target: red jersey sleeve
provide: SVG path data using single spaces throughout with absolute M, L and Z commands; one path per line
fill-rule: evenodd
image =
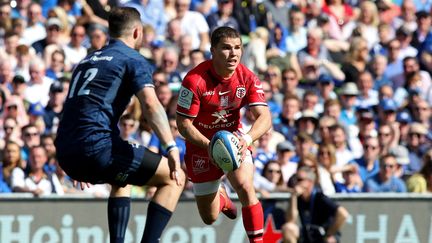
M 261 82 L 257 76 L 251 72 L 248 72 L 247 75 L 247 96 L 247 105 L 249 106 L 253 106 L 262 105 L 267 106 L 265 96 Z
M 180 87 L 177 105 L 177 113 L 184 116 L 191 117 L 196 117 L 198 114 L 200 106 L 200 100 L 198 95 L 199 93 L 199 89 L 198 85 L 202 79 L 199 75 L 195 73 L 189 74 L 183 79 L 181 89 Z

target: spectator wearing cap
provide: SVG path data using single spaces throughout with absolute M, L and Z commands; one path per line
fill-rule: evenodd
M 56 81 L 51 84 L 49 92 L 49 100 L 47 104 L 44 109 L 45 111 L 43 115 L 43 119 L 45 124 L 46 129 L 45 132 L 48 133 L 56 133 L 58 121 L 59 121 L 61 114 L 63 110 L 63 105 L 65 98 L 64 85 L 61 81 Z
M 86 37 L 86 30 L 84 26 L 79 24 L 77 24 L 73 26 L 73 27 L 70 34 L 71 38 L 69 43 L 63 47 L 64 52 L 65 56 L 65 63 L 68 70 L 72 69 L 75 65 L 76 65 L 83 59 L 84 59 L 87 54 L 87 49 L 83 44 Z
M 344 183 L 336 182 L 335 185 L 335 189 L 337 193 L 358 193 L 362 192 L 363 185 L 363 181 L 361 180 L 357 170 L 356 169 L 352 169 L 350 170 L 346 170 L 342 172 L 342 176 L 344 180 Z
M 432 38 L 432 31 L 431 27 L 432 23 L 432 18 L 429 12 L 428 11 L 432 8 L 428 7 L 430 8 L 426 10 L 421 10 L 416 13 L 417 24 L 417 28 L 414 32 L 412 38 L 412 40 L 410 44 L 415 48 L 421 53 L 423 50 L 425 46 L 424 44 L 428 44 L 424 41 Z M 431 3 L 432 3 L 432 1 L 427 1 Z
M 337 124 L 330 127 L 330 132 L 332 139 L 332 144 L 334 144 L 336 150 L 335 155 L 336 153 L 336 162 L 335 167 L 338 172 L 339 173 L 335 173 L 334 178 L 335 182 L 343 182 L 342 174 L 340 172 L 343 167 L 351 161 L 355 159 L 355 157 L 351 149 L 349 148 L 348 143 L 348 136 L 345 129 L 343 125 L 339 124 Z
M 318 125 L 318 116 L 315 111 L 308 109 L 302 111 L 300 116 L 296 121 L 296 126 L 298 131 L 301 131 L 307 134 L 312 137 L 316 144 L 317 143 L 318 143 L 320 139 L 319 140 Z
M 297 129 L 295 125 L 295 121 L 300 115 L 300 100 L 296 95 L 292 94 L 287 94 L 284 98 L 282 105 L 282 110 L 279 116 L 275 120 L 274 118 L 273 124 L 274 130 L 280 133 L 290 142 L 294 143 L 294 138 L 297 133 Z
M 290 142 L 288 141 L 284 141 L 277 144 L 276 149 L 277 152 L 276 157 L 277 162 L 280 164 L 283 178 L 285 183 L 286 184 L 291 177 L 293 175 L 296 173 L 298 161 L 295 161 L 294 158 L 296 155 L 296 147 Z
M 432 150 L 428 150 L 425 154 L 422 159 L 423 161 L 423 165 L 420 171 L 409 177 L 406 183 L 407 184 L 407 188 L 409 192 L 420 193 L 431 193 L 432 191 Z
M 359 132 L 358 137 L 361 143 L 363 143 L 366 138 L 372 136 L 376 136 L 376 126 L 375 115 L 373 109 L 370 107 L 359 106 L 356 111 L 357 117 L 357 124 Z
M 34 103 L 41 102 L 43 106 L 46 106 L 49 98 L 48 94 L 50 86 L 53 82 L 53 80 L 46 76 L 46 67 L 43 61 L 38 58 L 36 58 L 31 61 L 29 70 L 31 79 L 27 84 L 28 86 L 24 92 L 24 98 L 26 102 L 30 103 Z
M 396 116 L 398 108 L 396 102 L 392 99 L 384 99 L 379 102 L 378 111 L 378 115 L 379 123 L 390 124 L 394 124 L 396 121 Z
M 392 154 L 387 154 L 380 158 L 380 163 L 379 161 L 380 168 L 378 174 L 370 177 L 366 180 L 364 187 L 364 192 L 392 192 L 403 193 L 407 191 L 406 186 L 403 180 L 395 176 L 395 172 L 397 164 L 396 158 Z
M 359 73 L 357 79 L 357 83 L 359 90 L 359 94 L 357 97 L 356 106 L 362 105 L 365 106 L 375 106 L 379 103 L 378 98 L 378 93 L 377 91 L 373 89 L 374 85 L 374 81 L 372 76 L 370 72 L 366 71 Z
M 339 119 L 339 122 L 346 126 L 351 126 L 356 124 L 357 123 L 357 119 L 355 113 L 355 106 L 357 98 L 358 94 L 359 96 L 359 91 L 356 84 L 352 82 L 347 82 L 343 84 L 339 93 L 342 107 Z
M 407 177 L 405 174 L 405 167 L 409 164 L 410 164 L 409 156 L 409 152 L 407 148 L 402 145 L 398 145 L 393 147 L 389 149 L 389 154 L 393 155 L 396 159 L 396 164 L 395 171 L 394 175 L 399 178 L 400 178 L 404 180 L 404 182 Z
M 29 123 L 33 124 L 37 127 L 38 131 L 39 134 L 43 134 L 45 131 L 45 124 L 43 118 L 43 116 L 45 112 L 43 105 L 39 102 L 32 104 L 29 105 L 28 113 L 29 117 Z
M 45 25 L 46 27 L 46 37 L 31 44 L 32 47 L 39 56 L 43 56 L 46 48 L 50 45 L 60 45 L 60 30 L 62 29 L 62 25 L 60 20 L 57 18 L 53 17 L 48 19 Z
M 400 133 L 399 139 L 399 143 L 402 145 L 406 145 L 408 141 L 408 138 L 409 126 L 412 121 L 412 118 L 410 114 L 407 110 L 403 110 L 403 111 L 397 113 L 396 121 L 399 123 L 399 135 Z
M 430 148 L 430 144 L 427 141 L 428 130 L 422 123 L 414 122 L 410 124 L 408 136 L 409 136 L 407 147 L 409 151 L 409 157 L 410 163 L 406 166 L 406 170 L 405 174 L 411 175 L 419 171 L 423 165 L 421 159 L 424 153 Z
M 396 32 L 396 38 L 400 41 L 401 47 L 400 54 L 400 58 L 410 57 L 414 57 L 418 55 L 418 50 L 412 46 L 411 45 L 413 30 L 410 30 L 407 26 L 403 25 L 397 29 Z
M 28 46 L 29 46 L 35 42 L 44 39 L 46 36 L 46 30 L 42 23 L 43 19 L 42 14 L 42 10 L 40 4 L 35 2 L 31 2 L 27 9 L 27 21 L 26 26 L 22 34 L 22 43 Z
M 330 75 L 326 74 L 321 74 L 318 78 L 318 93 L 319 101 L 317 105 L 316 104 L 318 113 L 322 113 L 324 110 L 324 104 L 326 100 L 332 99 L 336 99 L 337 95 L 334 91 L 334 81 L 332 77 Z
M 12 89 L 11 90 L 11 94 L 22 98 L 23 100 L 25 90 L 27 87 L 26 81 L 25 81 L 24 77 L 20 75 L 16 75 L 13 79 L 11 85 Z

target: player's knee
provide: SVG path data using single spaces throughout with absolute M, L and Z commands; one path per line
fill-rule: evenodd
M 289 223 L 285 223 L 282 227 L 282 231 L 283 241 L 284 243 L 293 242 L 297 242 L 297 240 L 299 237 L 299 228 L 297 224 L 291 222 Z
M 250 191 L 254 190 L 253 183 L 249 181 L 245 180 L 241 181 L 237 183 L 234 183 L 233 187 L 237 193 L 246 193 Z
M 203 221 L 206 225 L 211 225 L 217 220 L 217 216 L 211 215 L 202 215 L 201 217 Z

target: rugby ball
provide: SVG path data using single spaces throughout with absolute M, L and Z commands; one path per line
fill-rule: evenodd
M 215 163 L 220 168 L 225 172 L 233 171 L 240 167 L 240 162 L 241 156 L 239 153 L 239 147 L 240 143 L 238 138 L 234 134 L 226 130 L 222 130 L 215 133 L 211 140 L 210 145 L 210 155 Z

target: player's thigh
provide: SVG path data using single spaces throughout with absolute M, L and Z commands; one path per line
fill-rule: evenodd
M 227 176 L 232 186 L 237 190 L 246 189 L 246 187 L 253 187 L 253 182 L 254 166 L 253 162 L 252 157 L 249 151 L 248 152 L 245 159 L 237 170 L 230 172 L 227 173 Z
M 194 183 L 193 186 L 195 197 L 200 215 L 203 217 L 210 215 L 212 215 L 215 217 L 219 214 L 218 199 L 219 201 L 218 192 L 220 185 L 220 180 L 215 180 L 207 182 L 199 183 Z
M 157 186 L 169 183 L 169 182 L 173 182 L 175 181 L 171 179 L 169 163 L 168 164 L 168 159 L 165 157 L 161 157 L 158 167 L 154 174 L 150 179 L 147 184 L 147 185 L 152 186 Z
M 106 180 L 113 185 L 124 186 L 128 184 L 141 186 L 146 185 L 157 172 L 159 165 L 160 165 L 162 156 L 159 155 L 138 144 L 131 144 L 125 141 L 120 141 L 118 140 L 113 143 L 112 152 L 111 150 L 112 162 L 105 172 Z

